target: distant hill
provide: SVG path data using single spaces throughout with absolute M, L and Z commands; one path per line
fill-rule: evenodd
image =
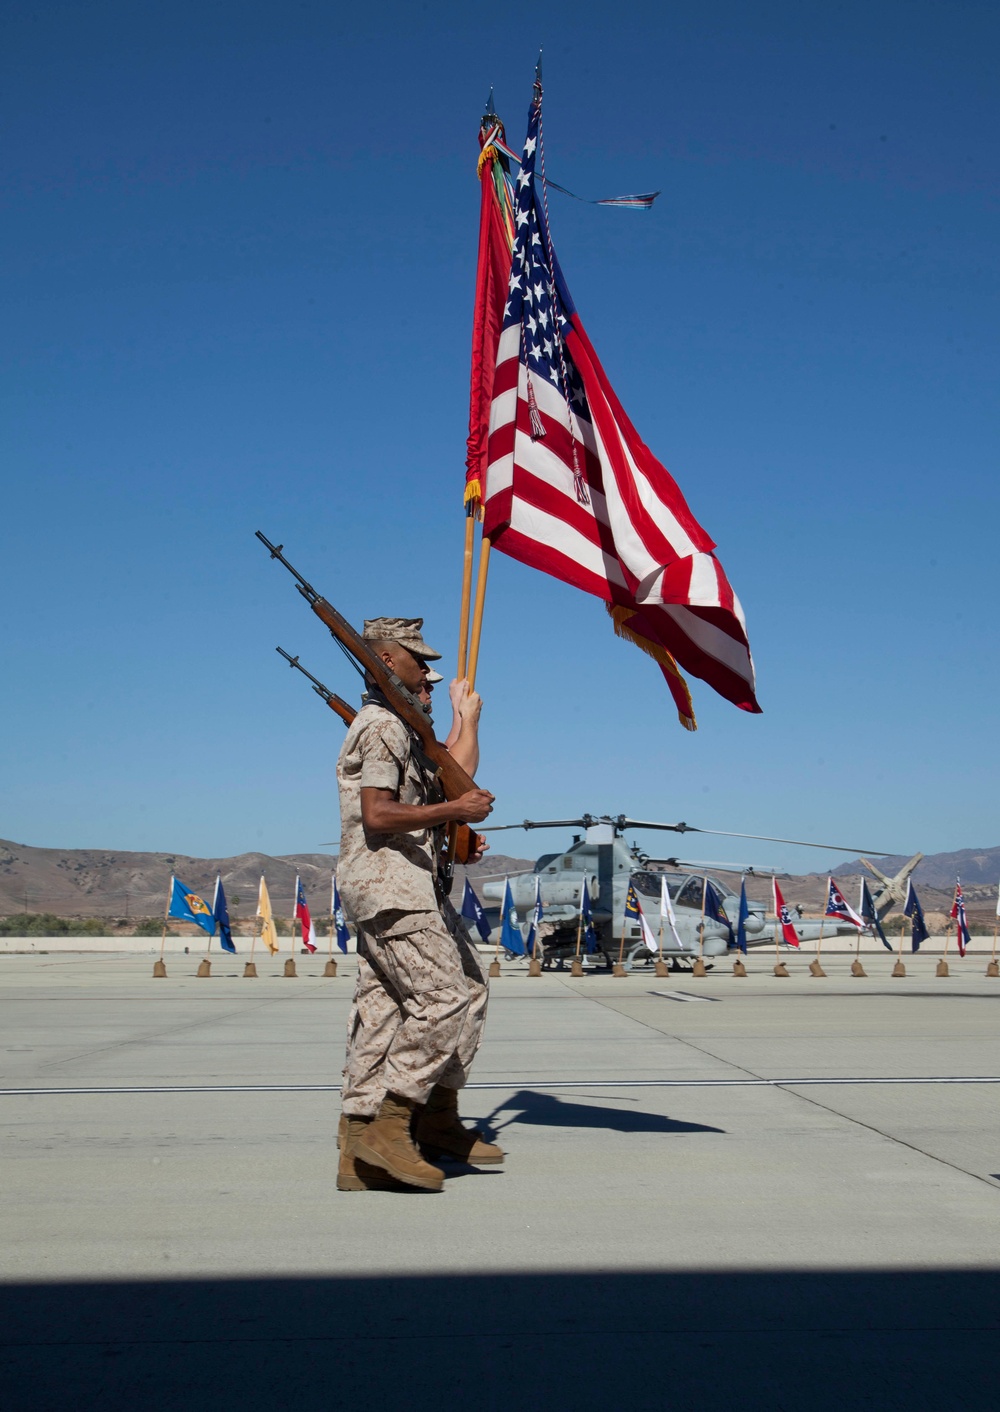
M 162 915 L 171 873 L 177 874 L 190 887 L 210 898 L 219 872 L 233 911 L 247 918 L 255 908 L 260 875 L 264 873 L 275 912 L 280 916 L 291 915 L 295 875 L 300 875 L 314 914 L 328 914 L 331 872 L 336 856 L 318 853 L 274 857 L 255 852 L 224 858 L 197 858 L 181 854 L 108 850 L 43 849 L 0 839 L 0 915 L 46 912 L 68 917 L 142 917 Z M 533 863 L 501 854 L 488 854 L 488 860 L 467 871 L 472 880 L 487 874 L 522 871 Z M 457 869 L 460 881 L 465 870 Z
M 952 891 L 957 876 L 961 878 L 963 886 L 985 885 L 996 887 L 1000 879 L 1000 846 L 985 848 L 974 848 L 928 855 L 920 862 L 913 876 L 915 883 Z M 895 875 L 909 859 L 904 856 L 889 856 L 881 859 L 871 859 L 881 871 L 890 876 Z M 837 866 L 836 877 L 865 874 L 870 877 L 859 859 Z M 812 876 L 824 876 L 818 872 Z

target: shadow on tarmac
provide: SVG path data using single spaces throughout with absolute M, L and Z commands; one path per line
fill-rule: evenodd
M 996 1408 L 995 1362 L 1000 1288 L 998 1273 L 948 1270 L 933 1272 L 622 1273 L 350 1278 L 227 1279 L 15 1284 L 0 1287 L 0 1374 L 5 1412 L 230 1412 L 328 1412 L 338 1408 L 415 1412 L 446 1407 L 502 1412 L 541 1408 L 607 1412 L 609 1408 L 818 1412 L 865 1407 L 923 1412 Z
M 475 1120 L 476 1126 L 495 1135 L 512 1124 L 589 1129 L 607 1129 L 627 1133 L 721 1133 L 725 1130 L 712 1126 L 675 1120 L 659 1114 L 624 1109 L 596 1103 L 579 1103 L 531 1090 L 520 1090 L 500 1104 L 484 1118 Z M 502 1122 L 497 1120 L 508 1114 Z

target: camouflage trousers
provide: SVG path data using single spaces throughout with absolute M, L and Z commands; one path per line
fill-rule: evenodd
M 348 1024 L 347 1055 L 343 1076 L 342 1107 L 346 1114 L 359 1117 L 375 1115 L 387 1091 L 424 1103 L 435 1084 L 461 1089 L 481 1041 L 489 993 L 477 956 L 454 909 L 447 903 L 443 913 L 412 913 L 414 921 L 427 924 L 397 936 L 398 920 L 391 928 L 392 936 L 379 926 L 381 916 L 358 927 L 358 976 Z

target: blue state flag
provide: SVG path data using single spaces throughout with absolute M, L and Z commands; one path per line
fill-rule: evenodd
M 505 884 L 501 914 L 502 919 L 501 936 L 501 944 L 505 951 L 512 955 L 525 955 L 525 949 L 516 909 L 514 905 L 509 880 L 505 880 Z
M 338 947 L 343 953 L 347 953 L 350 934 L 340 897 L 335 875 L 334 876 L 332 886 L 332 911 L 336 932 L 336 938 Z
M 219 931 L 221 948 L 227 952 L 235 954 L 236 950 L 233 940 L 227 902 L 220 875 L 218 875 L 215 890 L 212 913 L 214 921 Z
M 172 877 L 170 899 L 167 913 L 167 917 L 195 923 L 210 935 L 214 934 L 216 922 L 212 910 L 202 898 L 189 889 L 177 877 Z
M 911 948 L 914 953 L 918 951 L 920 946 L 929 936 L 929 931 L 926 924 L 922 907 L 911 881 L 908 882 L 904 913 L 911 921 Z
M 860 915 L 868 930 L 879 937 L 884 947 L 891 952 L 892 948 L 886 937 L 866 880 L 862 877 L 859 910 Z
M 594 924 L 589 885 L 588 879 L 584 877 L 581 894 L 581 913 L 584 947 L 586 954 L 594 954 L 597 950 L 597 936 Z
M 747 955 L 746 922 L 751 914 L 745 888 L 745 876 L 741 881 L 741 886 L 735 944 L 738 950 Z
M 535 948 L 538 930 L 543 917 L 543 908 L 540 893 L 540 880 L 536 874 L 535 896 L 526 947 L 528 955 L 534 957 L 535 953 Z
M 721 924 L 728 930 L 728 945 L 732 946 L 735 940 L 733 928 L 726 913 L 722 900 L 722 893 L 711 879 L 705 878 L 704 911 L 705 917 Z
M 460 913 L 462 917 L 472 922 L 484 942 L 488 941 L 492 931 L 484 910 L 477 896 L 468 879 L 466 877 Z

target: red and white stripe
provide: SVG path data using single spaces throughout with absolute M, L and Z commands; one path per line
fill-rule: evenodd
M 741 607 L 713 551 L 716 546 L 694 517 L 675 481 L 640 439 L 614 393 L 575 311 L 563 343 L 583 382 L 592 420 L 582 420 L 568 411 L 563 395 L 545 378 L 531 375 L 531 389 L 546 435 L 533 440 L 528 401 L 528 373 L 521 357 L 521 328 L 513 324 L 500 335 L 490 420 L 484 530 L 498 550 L 630 612 L 628 628 L 668 651 L 682 668 L 709 683 L 718 693 L 746 711 L 759 712 L 754 692 L 754 671 Z M 574 484 L 574 445 L 589 503 L 582 503 Z

